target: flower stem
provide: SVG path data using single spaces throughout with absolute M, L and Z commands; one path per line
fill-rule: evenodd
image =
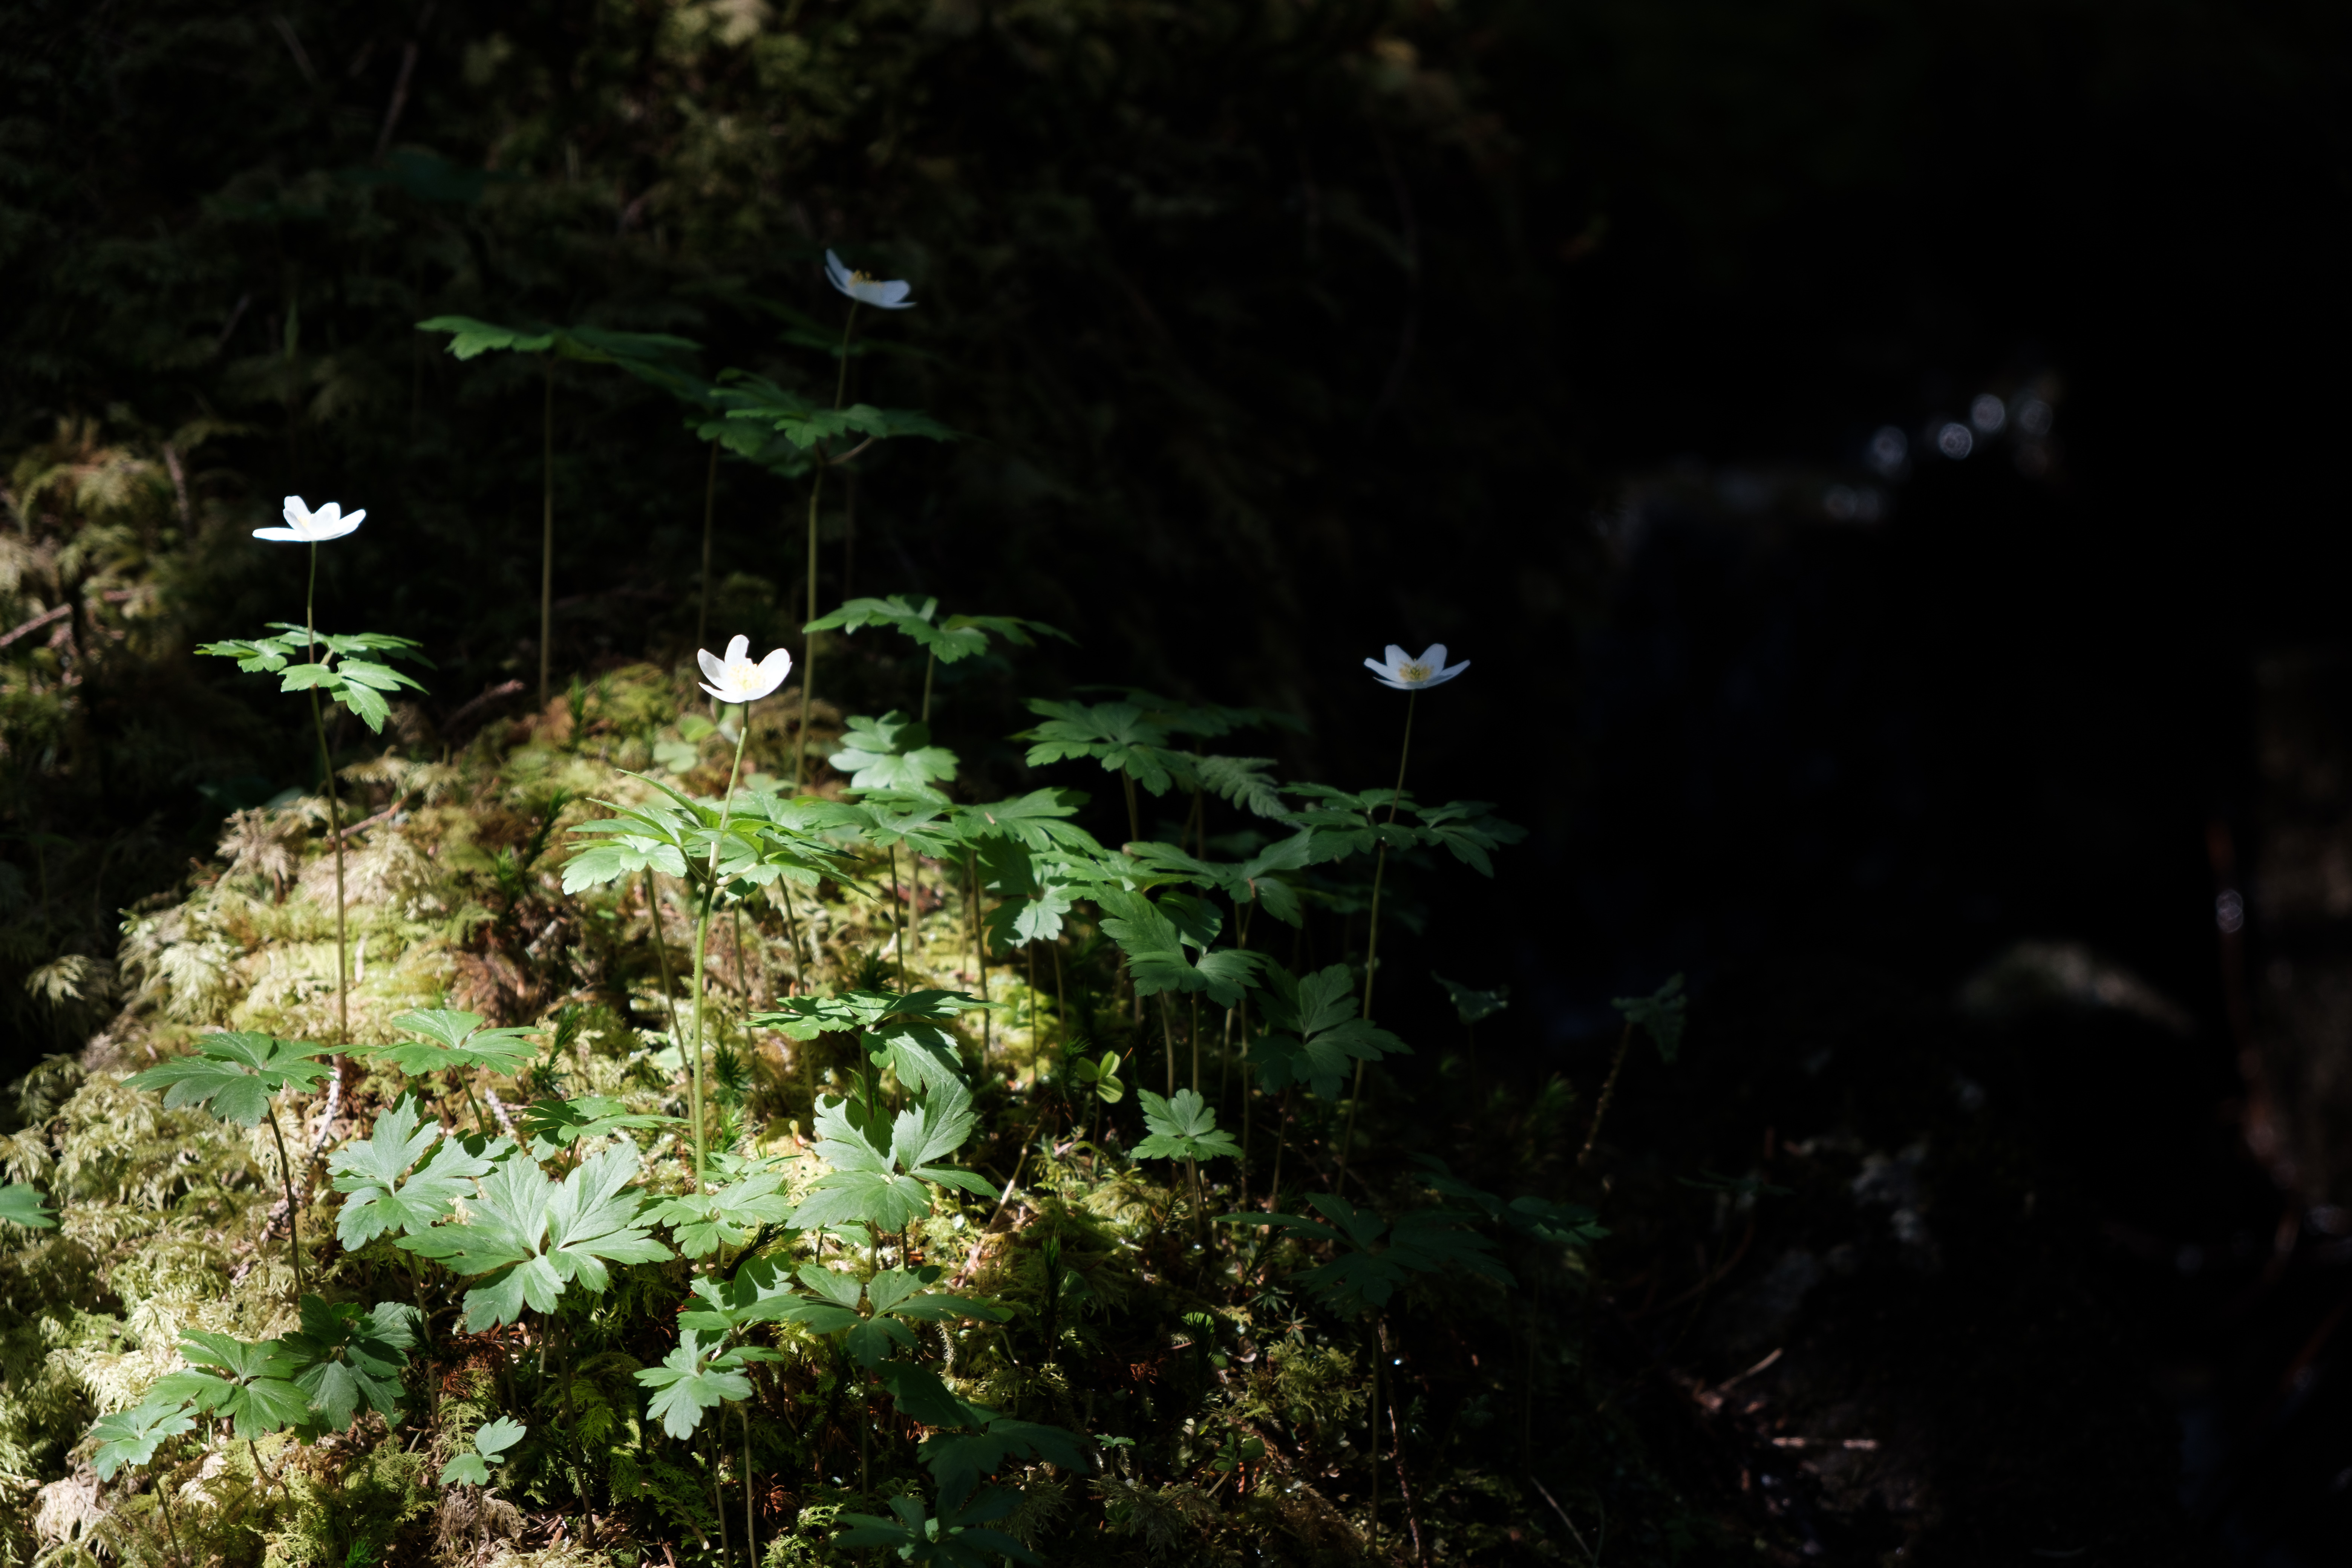
M 312 687 L 309 695 L 321 754 L 321 763 L 330 808 L 330 833 L 336 866 L 336 931 L 338 973 L 337 978 L 339 1043 L 349 1044 L 348 979 L 344 849 L 340 826 L 339 802 L 332 763 L 317 689 Z M 306 590 L 306 649 L 314 663 L 320 662 L 315 630 L 315 586 L 318 544 L 311 543 L 309 581 Z
M 552 467 L 553 357 L 551 353 L 544 357 L 542 559 L 541 574 L 541 616 L 538 700 L 542 710 L 550 700 L 551 639 L 551 596 L 554 500 Z
M 927 661 L 925 679 L 919 721 L 928 726 L 933 688 L 933 679 L 937 660 L 936 651 L 932 650 Z
M 296 1279 L 298 1301 L 305 1290 L 299 1233 L 299 1215 L 291 1181 L 291 1166 L 273 1102 L 269 1107 L 269 1120 L 280 1161 L 281 1181 L 288 1206 L 288 1220 L 289 1231 L 289 1257 Z
M 804 753 L 812 713 L 814 665 L 818 634 L 813 630 L 805 630 L 801 671 L 801 712 L 794 750 L 794 790 L 805 791 Z M 818 617 L 818 530 L 819 502 L 825 468 L 821 452 L 811 489 L 807 529 L 807 620 L 813 624 Z
M 1379 847 L 1370 914 L 1365 984 L 1361 1016 L 1368 1024 L 1371 1019 L 1373 989 L 1376 977 L 1380 902 L 1384 872 L 1387 845 L 1384 839 Z M 1334 1190 L 1344 1184 L 1352 1142 L 1352 1131 L 1362 1090 L 1365 1061 L 1360 1058 L 1355 1070 L 1347 1121 L 1339 1150 L 1338 1175 Z M 1401 750 L 1399 773 L 1385 825 L 1393 825 L 1406 774 L 1417 692 L 1408 693 L 1408 711 Z
M 1633 1026 L 1633 1020 L 1629 1017 L 1624 1026 L 1601 1091 L 1597 1100 L 1595 1112 L 1586 1142 L 1579 1153 L 1577 1163 L 1580 1167 L 1586 1163 L 1594 1151 L 1601 1123 L 1612 1099 L 1630 1046 Z
M 749 732 L 749 703 L 745 703 L 740 715 L 738 742 L 717 832 L 713 840 L 707 868 L 707 885 L 698 920 L 694 955 L 694 1031 L 691 1087 L 696 1163 L 694 1192 L 703 1193 L 707 1154 L 703 1051 L 705 1030 L 706 956 L 708 931 L 719 888 L 718 870 L 724 837 L 731 816 L 731 802 Z
M 701 591 L 698 616 L 696 645 L 698 648 L 707 642 L 707 627 L 712 594 L 713 539 L 715 510 L 715 490 L 720 447 L 715 440 L 710 443 L 710 453 L 707 477 L 701 563 Z

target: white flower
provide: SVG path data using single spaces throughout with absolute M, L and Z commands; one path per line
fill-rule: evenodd
M 1433 645 L 1415 659 L 1409 659 L 1402 647 L 1393 644 L 1385 648 L 1385 662 L 1368 658 L 1363 662 L 1384 685 L 1399 690 L 1417 690 L 1450 680 L 1469 667 L 1466 660 L 1448 668 L 1445 664 L 1447 650 L 1444 645 Z
M 825 254 L 827 277 L 836 289 L 861 303 L 889 310 L 911 308 L 914 303 L 906 298 L 912 287 L 906 280 L 880 280 L 863 271 L 854 272 L 845 268 L 833 250 L 828 249 Z
M 315 543 L 342 537 L 356 530 L 367 514 L 363 509 L 343 517 L 339 502 L 330 502 L 313 513 L 299 496 L 288 496 L 283 501 L 283 516 L 287 526 L 257 529 L 252 531 L 257 538 L 277 542 Z
M 724 658 L 715 658 L 708 649 L 698 652 L 701 668 L 709 679 L 701 689 L 721 702 L 742 705 L 767 697 L 779 688 L 791 671 L 793 660 L 788 651 L 779 647 L 757 664 L 749 658 L 749 638 L 739 635 L 729 643 Z

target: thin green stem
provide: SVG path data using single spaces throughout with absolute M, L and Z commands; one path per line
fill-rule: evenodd
M 936 650 L 932 650 L 928 658 L 919 721 L 928 726 L 933 689 L 933 680 L 937 661 Z
M 1586 1142 L 1579 1154 L 1577 1163 L 1580 1168 L 1588 1162 L 1596 1146 L 1602 1121 L 1612 1100 L 1633 1037 L 1633 1023 L 1629 1016 L 1621 1033 L 1621 1038 L 1614 1052 L 1610 1070 L 1596 1103 L 1594 1117 Z
M 794 785 L 797 792 L 807 788 L 804 769 L 805 746 L 812 715 L 814 663 L 818 635 L 814 629 L 805 631 L 801 672 L 801 712 L 794 750 Z M 825 467 L 820 448 L 811 489 L 807 527 L 807 622 L 814 623 L 818 617 L 818 535 L 819 504 Z
M 320 748 L 322 771 L 330 806 L 330 835 L 335 858 L 337 902 L 336 906 L 337 977 L 339 1043 L 349 1043 L 347 946 L 344 850 L 340 826 L 339 795 L 317 687 L 312 687 L 310 693 L 315 729 Z M 311 543 L 308 584 L 306 587 L 306 649 L 313 663 L 320 662 L 315 631 L 315 585 L 319 545 Z
M 1380 906 L 1387 847 L 1385 840 L 1379 847 L 1370 914 L 1365 985 L 1361 1014 L 1367 1024 L 1372 1019 L 1372 996 L 1376 978 Z M 1344 1184 L 1352 1142 L 1352 1131 L 1362 1093 L 1365 1062 L 1360 1058 L 1354 1075 L 1348 1115 L 1340 1145 L 1336 1188 Z M 1408 710 L 1401 752 L 1397 782 L 1385 825 L 1392 825 L 1401 800 L 1409 758 L 1412 725 L 1418 692 L 1408 694 Z
M 896 857 L 896 843 L 888 846 L 890 880 L 889 892 L 893 915 L 898 984 L 902 995 L 907 990 L 906 963 L 907 938 L 905 914 L 898 878 Z
M 696 638 L 698 648 L 707 645 L 707 630 L 712 594 L 713 545 L 716 479 L 719 467 L 719 445 L 715 439 L 711 444 L 707 477 L 701 563 L 701 586 Z
M 305 1289 L 299 1231 L 299 1212 L 291 1180 L 291 1167 L 274 1103 L 268 1107 L 270 1123 L 280 1162 L 282 1185 L 287 1205 L 289 1234 L 289 1257 L 296 1279 L 298 1302 Z
M 719 888 L 719 865 L 725 834 L 731 819 L 731 802 L 748 738 L 750 703 L 745 703 L 738 718 L 738 740 L 717 833 L 714 837 L 706 872 L 707 885 L 698 919 L 694 954 L 693 999 L 694 1031 L 691 1089 L 696 1163 L 694 1190 L 698 1194 L 703 1192 L 707 1160 L 704 1062 L 707 938 Z
M 674 1044 L 679 1038 L 674 995 L 667 963 L 666 937 L 653 874 L 649 867 L 644 874 L 648 910 L 649 934 L 655 947 L 671 1038 Z
M 745 1531 L 747 1545 L 746 1563 L 757 1563 L 758 1554 L 753 1500 L 751 1457 L 751 1437 L 747 1402 L 739 1405 L 739 1415 L 743 1427 Z
M 552 461 L 553 371 L 554 358 L 551 353 L 544 359 L 542 557 L 541 574 L 541 615 L 538 700 L 542 710 L 550 701 L 551 643 L 551 600 L 554 500 Z

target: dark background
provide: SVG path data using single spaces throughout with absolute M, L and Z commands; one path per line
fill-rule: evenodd
M 1423 1040 L 1452 1029 L 1421 968 L 1513 991 L 1488 1047 L 1525 1076 L 1593 1080 L 1613 1038 L 1609 1000 L 1685 971 L 1700 996 L 1691 1071 L 1704 1087 L 1710 1000 L 1792 975 L 1832 1015 L 1864 974 L 1935 1003 L 2020 938 L 2083 941 L 2189 1011 L 2186 1042 L 2054 1049 L 2020 1086 L 2049 1148 L 2145 1234 L 2223 1245 L 2277 1205 L 2225 1117 L 2242 1088 L 2214 923 L 2216 825 L 2251 847 L 2257 658 L 2342 641 L 2341 369 L 2347 352 L 2345 16 L 2321 4 L 1202 5 L 1164 16 L 1121 5 L 805 5 L 728 41 L 723 13 L 661 4 L 259 10 L 25 1 L 1 20 L 0 435 L 30 449 L 72 416 L 139 451 L 207 417 L 192 526 L 119 570 L 161 585 L 162 617 L 56 712 L 14 696 L 6 853 L 29 885 L 34 833 L 107 911 L 170 885 L 238 789 L 302 781 L 301 736 L 180 648 L 280 614 L 299 563 L 240 540 L 288 489 L 370 509 L 368 528 L 327 553 L 321 623 L 400 631 L 429 645 L 436 713 L 535 664 L 538 380 L 509 355 L 456 364 L 407 324 L 444 310 L 684 332 L 729 363 L 820 383 L 824 356 L 781 342 L 775 301 L 834 330 L 822 248 L 913 280 L 919 307 L 870 330 L 924 353 L 859 360 L 861 394 L 931 411 L 974 439 L 880 455 L 860 483 L 854 592 L 912 590 L 1068 626 L 1085 653 L 1024 658 L 1032 681 L 1116 680 L 1312 716 L 1286 764 L 1344 785 L 1387 783 L 1402 705 L 1358 667 L 1385 643 L 1445 641 L 1472 670 L 1421 702 L 1412 784 L 1428 795 L 1490 798 L 1533 832 L 1490 887 L 1436 867 L 1403 884 L 1427 927 L 1387 991 L 1393 1026 Z M 691 632 L 702 452 L 656 394 L 613 372 L 567 364 L 558 375 L 560 669 L 683 654 Z M 803 489 L 730 461 L 720 493 L 723 628 L 790 635 Z M 2335 1297 L 2274 1331 L 2174 1300 L 2169 1273 L 2116 1263 L 2154 1366 L 2200 1357 L 2267 1388 Z M 2246 1562 L 2342 1530 L 2338 1491 L 2197 1505 Z M 1007 671 L 945 687 L 941 731 L 1005 788 L 1022 784 Z M 2039 472 L 2009 429 L 1955 462 L 1931 442 L 1977 395 L 2042 394 L 2055 410 Z M 12 972 L 110 938 L 47 907 L 18 914 Z M 914 673 L 863 648 L 832 692 L 869 710 L 909 697 Z M 57 1018 L 18 1007 L 12 1069 L 62 1043 Z M 2340 1421 L 2295 1436 L 2318 1475 L 2352 1461 Z M 1874 522 L 1827 516 L 1832 485 L 1879 498 Z M 824 595 L 839 596 L 847 520 L 832 512 Z M 1892 426 L 1911 458 L 1882 474 L 1869 444 Z

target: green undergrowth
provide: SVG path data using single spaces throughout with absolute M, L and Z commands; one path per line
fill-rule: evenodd
M 324 803 L 305 798 L 231 815 L 215 859 L 127 917 L 119 954 L 126 1006 L 78 1056 L 57 1056 L 15 1088 L 21 1127 L 0 1148 L 21 1223 L 0 1225 L 0 1560 L 16 1563 L 769 1563 L 1585 1562 L 1600 1531 L 1660 1563 L 1706 1555 L 1712 1541 L 1593 1384 L 1580 1310 L 1595 1216 L 1571 1205 L 1573 1096 L 1485 1089 L 1451 1056 L 1404 1090 L 1379 1063 L 1410 1047 L 1359 1015 L 1361 963 L 1296 973 L 1265 956 L 1266 921 L 1344 936 L 1374 844 L 1393 844 L 1439 891 L 1514 836 L 1474 809 L 1414 805 L 1385 839 L 1364 798 L 1255 779 L 1223 795 L 1177 704 L 1041 705 L 1032 760 L 1097 762 L 1193 810 L 1167 841 L 1097 841 L 1071 789 L 959 805 L 954 758 L 905 715 L 814 720 L 825 787 L 791 794 L 795 703 L 712 711 L 678 671 L 619 668 L 438 754 L 399 747 L 341 770 L 349 1037 L 339 1040 L 335 873 Z

